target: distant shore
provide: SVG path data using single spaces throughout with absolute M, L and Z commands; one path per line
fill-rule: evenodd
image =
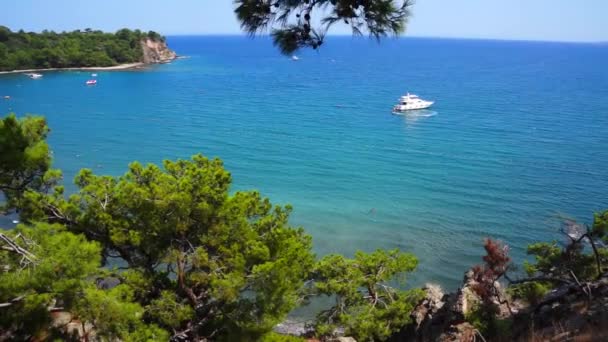
M 147 65 L 148 64 L 140 62 L 136 63 L 121 64 L 115 66 L 105 67 L 81 67 L 59 68 L 30 69 L 6 71 L 0 71 L 0 74 L 28 73 L 32 73 L 44 71 L 113 71 L 120 70 L 139 69 Z

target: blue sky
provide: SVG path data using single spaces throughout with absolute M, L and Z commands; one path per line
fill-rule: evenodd
M 542 40 L 571 41 L 608 41 L 608 0 L 509 0 L 418 0 L 413 9 L 414 15 L 408 27 L 407 35 L 418 36 L 480 38 Z M 110 31 L 124 27 L 154 30 L 166 35 L 179 34 L 241 34 L 239 26 L 234 16 L 232 0 L 5 0 L 0 8 L 0 24 L 15 30 L 39 31 L 45 29 L 60 31 L 88 27 Z M 346 27 L 337 27 L 331 33 L 344 34 L 349 32 Z

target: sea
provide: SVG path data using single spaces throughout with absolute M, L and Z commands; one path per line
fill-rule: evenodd
M 197 153 L 222 159 L 233 178 L 232 191 L 257 189 L 276 204 L 292 204 L 291 225 L 303 227 L 313 237 L 314 251 L 319 257 L 333 252 L 352 256 L 356 250 L 397 249 L 417 255 L 419 268 L 409 276 L 409 284 L 439 283 L 449 290 L 458 286 L 466 269 L 481 262 L 484 239 L 490 237 L 507 243 L 516 265 L 527 259 L 526 245 L 539 241 L 562 240 L 558 230 L 565 218 L 589 224 L 595 212 L 608 208 L 608 48 L 607 44 L 413 38 L 387 39 L 380 42 L 363 38 L 329 37 L 320 50 L 297 51 L 298 60 L 279 54 L 269 38 L 236 36 L 168 36 L 168 45 L 184 58 L 144 70 L 97 72 L 97 86 L 84 86 L 92 72 L 44 72 L 44 77 L 34 81 L 21 74 L 0 75 L 0 112 L 45 115 L 51 128 L 49 142 L 53 150 L 54 166 L 63 170 L 68 191 L 75 191 L 72 179 L 80 168 L 92 168 L 95 173 L 120 176 L 130 162 L 159 163 L 165 159 L 187 158 Z M 400 96 L 408 92 L 436 102 L 430 109 L 399 116 L 390 113 Z

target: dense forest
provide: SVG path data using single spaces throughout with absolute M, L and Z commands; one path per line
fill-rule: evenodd
M 27 69 L 85 67 L 104 67 L 127 63 L 139 62 L 142 58 L 142 49 L 140 43 L 142 39 L 149 38 L 153 40 L 165 40 L 162 36 L 154 31 L 144 32 L 137 30 L 122 29 L 114 33 L 105 33 L 101 31 L 89 29 L 58 33 L 46 30 L 39 33 L 19 31 L 14 33 L 8 27 L 0 26 L 0 71 Z

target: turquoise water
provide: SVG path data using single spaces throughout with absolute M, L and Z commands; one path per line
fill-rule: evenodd
M 397 248 L 415 253 L 422 262 L 412 281 L 416 284 L 432 280 L 453 288 L 469 266 L 479 261 L 484 236 L 499 238 L 510 244 L 513 256 L 521 262 L 527 243 L 555 238 L 561 214 L 589 223 L 593 211 L 608 207 L 608 47 L 604 45 L 462 40 L 417 39 L 388 40 L 379 45 L 372 41 L 332 37 L 320 52 L 304 51 L 297 63 L 279 55 L 266 39 L 251 40 L 241 37 L 170 37 L 168 43 L 180 54 L 191 57 L 144 71 L 100 72 L 98 86 L 84 87 L 89 72 L 47 72 L 41 80 L 31 80 L 22 75 L 0 75 L 0 95 L 11 95 L 11 101 L 0 101 L 0 112 L 35 113 L 46 115 L 52 129 L 50 140 L 57 165 L 70 181 L 78 169 L 87 167 L 104 174 L 121 175 L 130 161 L 158 162 L 166 158 L 186 158 L 195 153 L 221 157 L 234 177 L 234 189 L 258 189 L 276 203 L 290 203 L 295 207 L 292 223 L 304 226 L 313 237 L 317 253 L 353 253 L 356 249 Z M 437 102 L 431 110 L 408 116 L 394 116 L 389 112 L 399 96 L 409 90 Z

